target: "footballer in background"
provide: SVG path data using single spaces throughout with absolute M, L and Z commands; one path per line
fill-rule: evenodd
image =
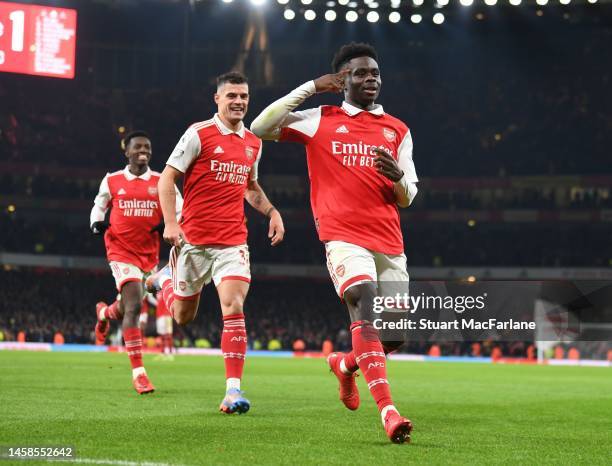
M 155 318 L 155 327 L 159 342 L 159 348 L 161 352 L 159 360 L 168 361 L 174 360 L 173 325 L 172 317 L 167 309 L 164 301 L 161 297 L 161 293 L 158 292 L 156 297 L 147 292 L 141 310 L 139 322 L 143 338 L 146 337 L 146 331 L 152 309 L 154 310 Z
M 163 217 L 160 204 L 157 185 L 160 175 L 148 167 L 152 156 L 152 145 L 149 135 L 143 131 L 133 131 L 124 137 L 123 146 L 128 164 L 121 170 L 107 174 L 103 179 L 90 214 L 90 227 L 94 234 L 104 234 L 106 254 L 120 297 L 110 305 L 100 301 L 96 307 L 96 324 L 95 331 L 97 343 L 103 343 L 108 333 L 110 320 L 120 320 L 126 349 L 132 369 L 132 381 L 135 389 L 139 394 L 152 393 L 155 389 L 147 376 L 142 357 L 142 333 L 138 323 L 144 295 L 143 282 L 147 276 L 156 270 L 159 261 L 160 235 L 163 225 Z M 175 208 L 178 213 L 182 211 L 182 198 L 175 186 Z M 110 221 L 104 220 L 110 208 Z

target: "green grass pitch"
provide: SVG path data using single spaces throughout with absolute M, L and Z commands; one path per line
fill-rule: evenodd
M 474 364 L 389 362 L 389 375 L 396 405 L 415 425 L 411 445 L 395 445 L 388 442 L 362 376 L 358 381 L 363 404 L 357 412 L 347 411 L 337 398 L 336 378 L 327 371 L 324 360 L 248 358 L 242 385 L 253 405 L 248 414 L 227 416 L 217 412 L 224 390 L 223 360 L 219 357 L 178 356 L 174 362 L 157 362 L 145 355 L 146 368 L 158 392 L 140 397 L 132 388 L 126 354 L 0 352 L 0 445 L 75 445 L 79 459 L 89 464 L 125 464 L 146 462 L 188 465 L 207 464 L 337 464 L 341 465 L 454 464 L 612 464 L 612 372 L 605 368 L 494 365 Z

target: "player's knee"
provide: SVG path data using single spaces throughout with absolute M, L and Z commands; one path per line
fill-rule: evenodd
M 138 301 L 132 301 L 128 300 L 123 302 L 124 315 L 133 316 L 140 315 L 141 307 L 141 303 L 138 299 Z
M 233 296 L 227 297 L 221 300 L 221 305 L 224 316 L 239 314 L 243 313 L 243 309 L 244 299 L 241 295 L 234 295 Z
M 174 318 L 178 325 L 182 325 L 180 326 L 186 325 L 192 322 L 195 318 L 195 312 L 191 312 L 188 310 L 186 310 L 175 312 Z

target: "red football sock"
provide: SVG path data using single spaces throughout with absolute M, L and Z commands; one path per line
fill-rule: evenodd
M 173 349 L 173 338 L 172 334 L 168 334 L 166 335 L 161 335 L 163 351 L 166 354 L 171 354 Z
M 386 374 L 386 360 L 382 345 L 380 341 L 378 333 L 371 323 L 366 321 L 356 321 L 350 327 L 352 334 L 352 343 L 356 361 L 363 374 L 369 389 L 380 411 L 386 406 L 393 404 Z
M 122 318 L 122 314 L 120 312 L 120 301 L 116 301 L 111 304 L 112 305 L 107 306 L 103 313 L 106 320 L 119 320 Z
M 353 350 L 344 356 L 344 364 L 348 371 L 352 372 L 356 372 L 359 368 L 359 367 L 355 359 L 355 354 Z M 382 344 L 385 355 L 387 355 L 396 350 L 398 348 L 389 348 L 384 343 Z
M 245 325 L 244 315 L 242 313 L 223 317 L 224 325 L 221 341 L 221 348 L 224 358 L 226 373 L 226 379 L 232 378 L 241 379 L 244 365 L 247 347 L 247 337 Z
M 126 349 L 133 369 L 143 367 L 142 356 L 142 337 L 141 330 L 137 327 L 133 327 L 124 329 L 123 334 Z
M 173 310 L 172 305 L 175 300 L 175 296 L 173 290 L 172 284 L 172 280 L 168 280 L 163 284 L 161 294 L 165 304 L 170 314 L 174 318 Z

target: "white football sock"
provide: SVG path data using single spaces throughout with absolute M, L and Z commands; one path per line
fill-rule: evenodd
M 226 381 L 226 391 L 228 391 L 231 389 L 235 389 L 240 390 L 240 386 L 241 380 L 238 378 L 228 378 Z
M 381 411 L 381 417 L 383 425 L 384 425 L 385 421 L 385 418 L 388 412 L 392 410 L 398 413 L 399 414 L 398 410 L 396 408 L 394 405 L 386 405 Z
M 144 374 L 146 375 L 146 372 L 144 367 L 137 367 L 139 368 L 134 368 L 132 371 L 133 379 L 137 378 L 139 375 Z

